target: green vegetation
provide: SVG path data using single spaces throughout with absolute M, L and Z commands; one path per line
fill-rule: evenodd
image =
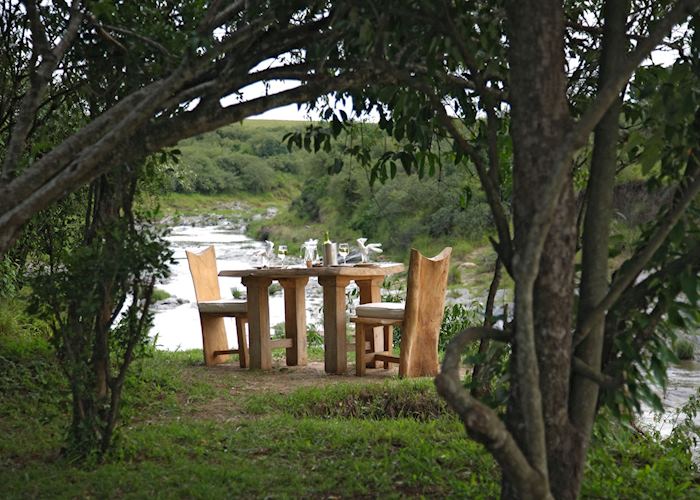
M 688 360 L 693 359 L 695 346 L 692 341 L 685 339 L 680 339 L 675 342 L 674 347 L 675 353 L 677 357 L 681 360 Z
M 446 245 L 454 246 L 454 259 L 464 260 L 475 250 L 489 245 L 487 238 L 491 233 L 491 220 L 484 197 L 479 191 L 474 173 L 464 166 L 455 166 L 447 162 L 441 171 L 421 179 L 400 173 L 391 182 L 370 184 L 368 168 L 350 160 L 338 171 L 337 164 L 347 147 L 362 142 L 377 158 L 390 146 L 382 137 L 377 125 L 361 124 L 357 130 L 347 133 L 331 150 L 314 153 L 296 149 L 289 151 L 282 139 L 286 133 L 302 130 L 307 123 L 250 120 L 180 142 L 178 160 L 166 188 L 168 192 L 160 201 L 164 214 L 218 214 L 248 221 L 248 234 L 259 239 L 268 238 L 290 244 L 290 253 L 295 253 L 303 241 L 311 237 L 319 238 L 329 230 L 333 241 L 346 241 L 354 245 L 355 239 L 362 236 L 382 242 L 390 258 L 404 260 L 411 245 L 433 255 Z M 279 210 L 273 218 L 259 217 L 270 206 Z
M 154 288 L 152 298 L 153 303 L 165 300 L 171 297 L 171 294 L 164 290 L 159 288 Z
M 489 498 L 498 497 L 500 480 L 497 466 L 485 450 L 465 435 L 462 426 L 437 395 L 430 380 L 330 378 L 317 374 L 303 380 L 312 387 L 296 388 L 301 372 L 263 374 L 225 367 L 204 368 L 199 351 L 175 352 L 151 351 L 150 356 L 135 362 L 124 386 L 123 425 L 113 449 L 103 462 L 78 465 L 62 457 L 63 433 L 69 421 L 70 393 L 50 347 L 39 334 L 16 338 L 11 349 L 7 340 L 23 330 L 3 330 L 0 339 L 0 476 L 4 498 L 49 497 L 211 497 L 215 495 L 243 497 L 343 497 L 384 496 Z M 660 495 L 685 499 L 700 494 L 696 470 L 683 443 L 638 433 L 617 426 L 597 428 L 582 496 L 589 498 L 643 498 Z

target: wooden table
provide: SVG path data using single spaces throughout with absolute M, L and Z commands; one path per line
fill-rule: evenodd
M 274 279 L 280 283 L 284 291 L 285 315 L 285 336 L 292 341 L 286 352 L 287 365 L 302 365 L 307 363 L 306 339 L 305 287 L 310 276 L 316 276 L 323 289 L 325 372 L 330 373 L 343 373 L 347 370 L 346 301 L 345 288 L 352 281 L 356 282 L 360 291 L 360 303 L 381 302 L 380 286 L 386 276 L 403 271 L 403 263 L 380 263 L 368 265 L 362 265 L 274 268 L 231 270 L 220 270 L 219 277 L 240 277 L 247 289 L 250 367 L 256 369 L 271 369 L 272 361 L 269 316 L 269 303 L 268 288 Z M 382 327 L 374 329 L 374 338 L 368 338 L 375 348 L 383 345 Z

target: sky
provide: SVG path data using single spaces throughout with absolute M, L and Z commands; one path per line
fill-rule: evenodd
M 241 96 L 237 95 L 232 95 L 222 98 L 221 102 L 223 106 L 227 106 L 236 102 L 245 101 L 268 94 L 273 94 L 299 86 L 300 82 L 293 80 L 275 80 L 268 82 L 267 86 L 260 82 L 253 84 L 241 89 Z M 306 121 L 310 120 L 317 121 L 321 120 L 320 115 L 315 111 L 309 112 L 304 105 L 300 109 L 298 105 L 294 104 L 270 110 L 262 114 L 251 117 L 250 119 L 279 120 L 285 120 Z M 351 102 L 343 104 L 337 102 L 333 105 L 335 109 L 344 109 L 350 117 L 352 107 Z M 374 120 L 371 116 L 368 121 L 378 121 L 378 115 Z
M 249 118 L 254 119 L 271 120 L 318 121 L 322 119 L 317 111 L 308 111 L 304 105 L 300 108 L 296 103 L 270 110 L 261 114 Z M 242 101 L 251 99 L 267 94 L 273 94 L 301 85 L 297 80 L 274 80 L 265 84 L 258 82 L 242 89 Z M 673 63 L 678 55 L 673 51 L 661 49 L 655 49 L 645 63 L 661 64 L 665 66 Z M 262 62 L 250 71 L 262 69 L 284 64 L 287 60 L 284 55 L 274 59 L 270 59 Z M 343 104 L 335 102 L 335 109 L 343 109 L 351 116 L 352 105 L 351 101 Z M 241 100 L 240 96 L 227 96 L 221 100 L 222 105 L 228 105 Z M 375 115 L 366 118 L 371 122 L 377 122 L 379 117 Z M 684 25 L 675 29 L 680 33 L 688 27 Z

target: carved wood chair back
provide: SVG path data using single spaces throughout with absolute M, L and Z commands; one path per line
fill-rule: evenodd
M 199 253 L 186 251 L 189 266 L 193 281 L 197 302 L 200 302 L 220 299 L 221 297 L 217 271 L 216 258 L 214 246 L 210 246 Z
M 448 247 L 432 258 L 427 258 L 415 249 L 411 249 L 407 287 L 407 296 L 401 332 L 400 356 L 399 371 L 402 377 L 424 376 L 437 374 L 439 369 L 437 355 L 439 335 L 444 312 L 444 306 L 451 253 L 452 249 Z

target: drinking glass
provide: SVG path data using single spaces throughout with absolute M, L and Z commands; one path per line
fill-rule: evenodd
M 282 265 L 283 265 L 285 259 L 288 251 L 288 249 L 287 245 L 278 245 L 277 254 L 278 258 L 279 258 Z
M 349 253 L 349 247 L 348 243 L 340 243 L 338 246 L 338 253 L 343 259 L 343 264 L 346 264 L 346 259 Z

